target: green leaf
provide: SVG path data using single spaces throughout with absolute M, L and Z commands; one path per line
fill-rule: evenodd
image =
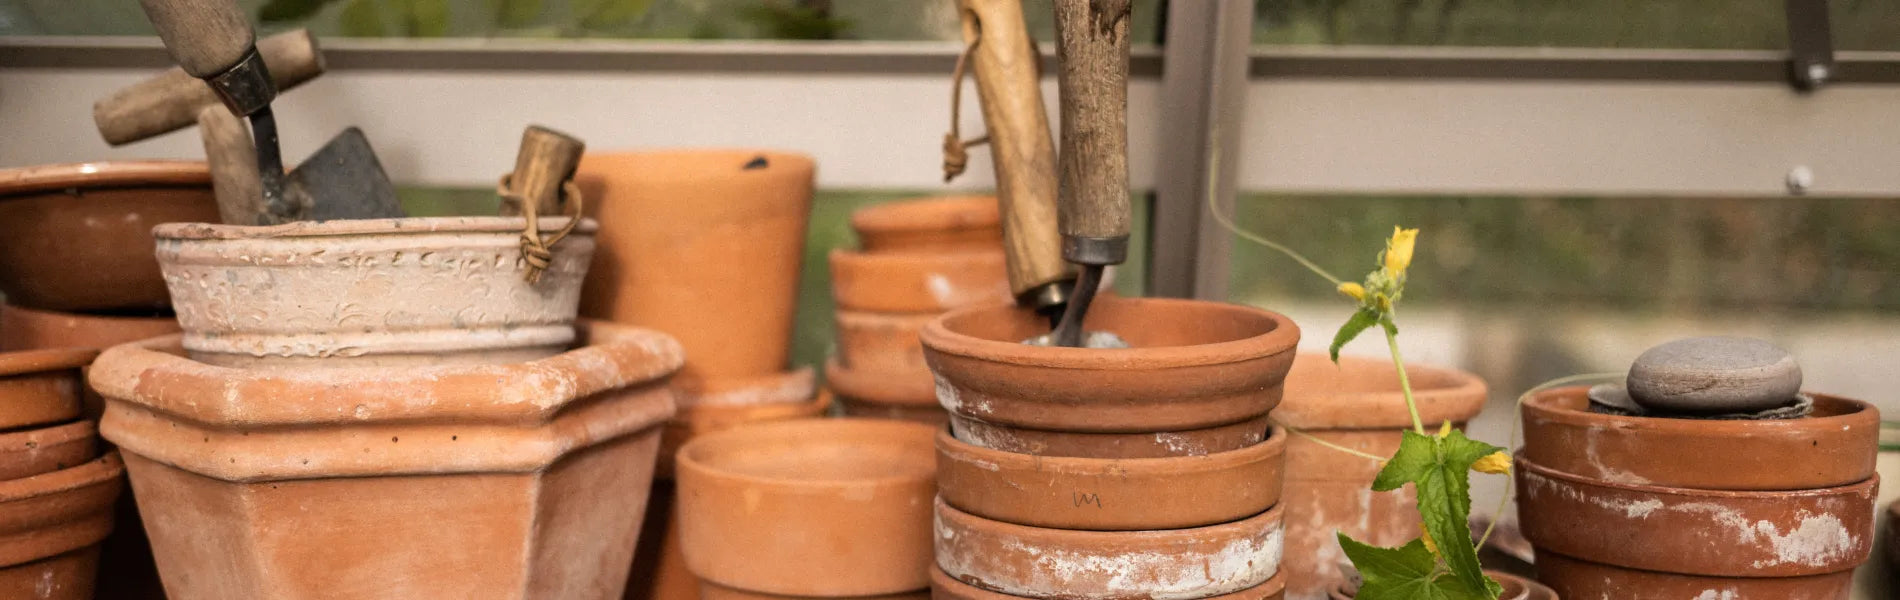
M 1485 587 L 1472 588 L 1458 578 L 1447 576 L 1436 569 L 1437 561 L 1419 538 L 1399 548 L 1381 548 L 1361 543 L 1341 533 L 1336 535 L 1343 549 L 1365 581 L 1354 600 L 1488 600 L 1496 596 L 1484 593 Z
M 542 0 L 496 0 L 496 16 L 495 23 L 499 26 L 509 28 L 524 27 L 533 23 L 539 18 L 544 9 Z
M 1380 321 L 1380 316 L 1375 310 L 1368 308 L 1361 308 L 1338 330 L 1329 348 L 1331 359 L 1337 364 L 1340 349 L 1374 324 Z
M 412 37 L 441 37 L 447 33 L 450 17 L 448 0 L 407 0 L 407 9 L 405 13 L 405 21 L 408 35 Z
M 608 29 L 625 25 L 644 15 L 652 3 L 652 0 L 594 0 L 580 23 L 583 28 L 593 30 Z
M 382 16 L 375 0 L 351 0 L 340 13 L 340 23 L 342 31 L 346 36 L 359 37 L 382 37 L 386 35 Z
M 1468 525 L 1470 505 L 1469 475 L 1472 464 L 1483 457 L 1503 449 L 1467 438 L 1461 431 L 1453 430 L 1442 438 L 1427 436 L 1411 431 L 1403 432 L 1401 446 L 1376 477 L 1373 486 L 1374 491 L 1392 491 L 1409 482 L 1416 487 L 1419 510 L 1426 530 L 1438 544 L 1439 552 L 1452 576 L 1471 589 L 1486 589 L 1494 585 L 1482 573 Z
M 270 0 L 259 10 L 258 17 L 261 22 L 268 23 L 293 22 L 307 19 L 315 15 L 325 6 L 337 0 Z

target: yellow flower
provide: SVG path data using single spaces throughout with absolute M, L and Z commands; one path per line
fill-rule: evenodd
M 1337 290 L 1341 293 L 1361 302 L 1365 301 L 1366 292 L 1365 288 L 1359 283 L 1345 282 L 1338 285 Z
M 1512 459 L 1505 451 L 1498 451 L 1479 459 L 1473 463 L 1472 469 L 1479 472 L 1491 474 L 1509 474 L 1512 464 Z
M 1452 424 L 1449 420 L 1445 420 L 1441 425 L 1436 437 L 1441 438 L 1447 437 L 1452 430 Z
M 1439 551 L 1435 543 L 1428 530 L 1421 524 L 1421 538 L 1427 550 L 1435 556 L 1439 556 Z
M 1418 229 L 1405 229 L 1395 226 L 1395 232 L 1387 244 L 1387 248 L 1383 257 L 1384 268 L 1390 273 L 1396 275 L 1403 274 L 1412 261 Z

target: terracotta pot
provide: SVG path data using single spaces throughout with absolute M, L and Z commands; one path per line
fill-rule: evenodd
M 584 221 L 554 247 L 552 263 L 535 284 L 525 281 L 519 240 L 526 221 L 517 217 L 447 217 L 304 222 L 258 227 L 194 223 L 162 225 L 153 230 L 159 241 L 157 254 L 184 333 L 183 344 L 195 360 L 223 366 L 302 368 L 514 363 L 553 356 L 571 344 L 580 286 L 593 250 L 594 222 Z M 567 217 L 542 219 L 540 230 L 551 234 L 567 224 Z
M 943 411 L 936 399 L 934 383 L 926 368 L 920 379 L 909 373 L 844 368 L 839 357 L 835 356 L 827 360 L 825 367 L 827 385 L 843 397 L 889 405 L 930 407 Z
M 151 253 L 153 246 L 152 227 L 160 223 L 218 221 L 219 215 L 204 162 L 136 161 L 50 165 L 0 170 L 0 292 L 9 303 L 41 309 L 64 311 L 93 311 L 158 310 L 170 305 L 167 290 Z
M 1850 571 L 1868 558 L 1873 542 L 1873 498 L 1877 477 L 1846 486 L 1796 491 L 1715 491 L 1615 483 L 1558 472 L 1520 457 L 1517 465 L 1519 521 L 1525 537 L 1543 554 L 1556 553 L 1583 560 L 1634 569 L 1720 577 L 1751 578 L 1794 577 Z
M 1018 597 L 990 591 L 958 581 L 939 569 L 933 569 L 932 578 L 933 598 L 940 600 L 1010 600 Z M 1206 600 L 1281 600 L 1284 596 L 1284 574 L 1278 574 L 1259 585 L 1239 592 L 1207 598 Z
M 937 252 L 998 249 L 1002 245 L 1001 222 L 998 202 L 995 196 L 953 196 L 882 203 L 852 211 L 850 225 L 857 235 L 864 252 Z
M 629 574 L 624 600 L 696 600 L 699 596 L 700 581 L 687 567 L 682 552 L 677 519 L 675 482 L 670 479 L 655 479 L 632 568 Z M 669 457 L 663 457 L 663 464 L 671 462 Z
M 936 313 L 968 306 L 1009 301 L 1011 297 L 1002 249 L 995 249 L 926 253 L 920 252 L 864 253 L 834 249 L 829 256 L 834 301 L 840 310 L 897 313 Z
M 779 372 L 787 366 L 800 269 L 812 200 L 815 166 L 810 156 L 760 150 L 690 150 L 642 153 L 589 153 L 583 157 L 575 178 L 588 200 L 587 211 L 609 225 L 598 235 L 601 246 L 584 292 L 582 314 L 658 329 L 678 337 L 690 357 L 685 376 L 712 378 L 755 376 Z
M 659 425 L 674 412 L 666 379 L 684 362 L 678 345 L 660 333 L 623 326 L 591 324 L 583 346 L 550 358 L 519 364 L 286 371 L 231 369 L 185 359 L 176 337 L 122 345 L 106 351 L 95 364 L 90 380 L 109 400 L 101 433 L 123 450 L 168 595 L 174 600 L 238 598 L 616 598 L 625 582 L 659 444 Z
M 180 329 L 175 318 L 168 316 L 141 317 L 111 316 L 39 310 L 0 303 L 0 352 L 48 348 L 89 348 L 102 349 L 122 343 L 177 333 Z
M 96 349 L 64 348 L 0 353 L 0 430 L 13 429 L 71 421 L 81 415 L 82 369 L 100 353 Z
M 1853 570 L 1815 575 L 1791 577 L 1716 577 L 1633 569 L 1576 559 L 1540 550 L 1537 554 L 1538 581 L 1552 589 L 1559 597 L 1568 599 L 1643 598 L 1698 600 L 1706 599 L 1845 600 L 1850 598 Z
M 1526 459 L 1556 471 L 1608 482 L 1715 490 L 1798 490 L 1843 486 L 1867 480 L 1874 475 L 1879 432 L 1879 412 L 1866 402 L 1814 393 L 1815 406 L 1810 418 L 1779 420 L 1703 420 L 1621 416 L 1589 412 L 1586 385 L 1541 391 L 1522 404 Z
M 748 424 L 823 416 L 831 406 L 833 399 L 829 393 L 821 393 L 805 402 L 726 406 L 699 406 L 683 410 L 665 425 L 658 477 L 671 478 L 674 473 L 674 459 L 679 449 L 695 437 Z
M 884 313 L 838 310 L 836 314 L 837 352 L 833 358 L 838 368 L 865 375 L 860 378 L 871 380 L 858 387 L 882 386 L 872 394 L 857 397 L 896 398 L 888 402 L 935 403 L 934 384 L 928 365 L 925 361 L 919 333 L 927 323 L 937 318 L 938 314 Z
M 702 600 L 796 600 L 826 598 L 818 596 L 797 596 L 762 593 L 730 588 L 711 582 L 702 582 L 697 596 Z M 927 600 L 932 597 L 929 589 L 912 592 L 852 597 L 844 600 Z
M 747 426 L 699 437 L 681 449 L 678 461 L 679 524 L 686 563 L 697 576 L 725 587 L 790 596 L 848 597 L 903 593 L 927 588 L 931 560 L 930 499 L 935 495 L 932 429 L 923 425 L 882 420 L 846 419 L 810 419 Z
M 740 407 L 760 405 L 808 403 L 817 389 L 813 368 L 801 367 L 793 370 L 759 376 L 726 378 L 707 380 L 675 380 L 680 408 L 684 410 L 700 407 Z
M 68 468 L 88 462 L 99 456 L 97 427 L 92 421 L 82 420 L 65 424 L 0 434 L 0 482 L 23 478 Z
M 23 478 L 0 481 L 0 597 L 87 600 L 93 596 L 99 542 L 111 532 L 114 502 L 123 488 L 125 467 L 115 451 L 75 466 Z
M 925 424 L 937 429 L 945 429 L 948 424 L 948 413 L 935 404 L 923 405 L 888 404 L 859 400 L 841 396 L 837 399 L 842 416 L 899 420 Z
M 1220 452 L 1246 446 L 1244 435 L 1220 444 L 1183 434 L 1262 418 L 1280 402 L 1282 381 L 1292 362 L 1300 329 L 1282 315 L 1243 306 L 1191 300 L 1107 297 L 1098 299 L 1089 313 L 1085 329 L 1113 331 L 1133 346 L 1126 349 L 1091 349 L 1029 346 L 1020 341 L 1048 331 L 1046 318 L 1013 305 L 990 305 L 956 310 L 927 325 L 921 335 L 928 361 L 937 377 L 938 400 L 957 418 L 979 421 L 991 426 L 984 436 L 964 435 L 965 423 L 956 423 L 960 440 L 997 449 L 1036 450 L 1034 437 L 1043 432 L 1098 434 L 1087 445 L 1101 444 L 1098 449 L 1077 448 L 1073 455 L 1047 444 L 1043 453 L 1111 458 L 1138 456 L 1155 450 L 1160 433 L 1176 434 L 1158 447 L 1180 447 L 1179 454 Z M 1011 436 L 1023 439 L 1021 444 L 1003 444 Z
M 1287 442 L 1287 489 L 1285 494 L 1288 596 L 1297 600 L 1324 599 L 1341 576 L 1339 564 L 1345 558 L 1335 535 L 1338 531 L 1374 545 L 1396 546 L 1420 536 L 1415 494 L 1410 487 L 1390 492 L 1372 492 L 1370 486 L 1381 467 L 1379 463 L 1326 447 L 1306 437 L 1294 437 Z M 1343 355 L 1336 366 L 1324 352 L 1300 352 L 1285 382 L 1285 400 L 1272 412 L 1275 420 L 1327 442 L 1381 457 L 1396 454 L 1403 432 L 1413 425 L 1391 360 Z M 1448 421 L 1461 424 L 1477 415 L 1487 402 L 1487 387 L 1482 379 L 1466 371 L 1411 363 L 1407 368 L 1422 421 L 1433 426 Z
M 1021 597 L 1070 600 L 1129 600 L 1143 598 L 1211 598 L 1259 586 L 1277 573 L 1283 550 L 1281 511 L 1277 508 L 1231 523 L 1185 529 L 1105 532 L 1031 527 L 976 517 L 939 501 L 937 505 L 937 565 L 952 577 L 983 589 Z
M 959 441 L 944 431 L 937 433 L 938 483 L 943 501 L 956 509 L 987 519 L 1037 527 L 1102 531 L 1115 531 L 1194 528 L 1235 521 L 1265 512 L 1280 501 L 1283 459 L 1289 433 L 1278 429 L 1265 442 L 1242 449 L 1199 456 L 1135 459 L 1047 457 L 990 450 Z
M 1023 429 L 998 425 L 952 413 L 950 417 L 954 435 L 965 442 L 1000 451 L 1054 457 L 1153 458 L 1196 456 L 1242 449 L 1259 443 L 1267 438 L 1272 425 L 1271 417 L 1263 414 L 1235 423 L 1202 429 L 1135 434 L 1050 431 Z
M 1498 600 L 1559 600 L 1559 596 L 1551 589 L 1537 582 L 1503 572 L 1486 570 L 1485 574 L 1500 584 L 1502 591 Z M 1355 595 L 1346 591 L 1346 584 L 1342 583 L 1334 587 L 1327 596 L 1331 600 L 1353 600 Z M 1684 596 L 1685 599 L 1694 598 L 1690 596 Z

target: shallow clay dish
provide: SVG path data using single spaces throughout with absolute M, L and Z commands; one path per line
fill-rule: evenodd
M 1284 401 L 1274 410 L 1275 420 L 1287 426 L 1307 430 L 1342 429 L 1410 429 L 1412 421 L 1399 384 L 1396 370 L 1390 360 L 1342 355 L 1336 366 L 1324 352 L 1301 352 L 1285 379 Z M 1433 427 L 1443 422 L 1463 423 L 1478 415 L 1487 400 L 1487 386 L 1482 379 L 1467 371 L 1417 364 L 1407 364 L 1407 372 L 1422 422 Z
M 516 363 L 558 355 L 575 340 L 574 325 L 582 281 L 594 249 L 595 222 L 585 219 L 552 249 L 552 262 L 536 283 L 527 282 L 519 242 L 526 221 L 518 217 L 444 217 L 301 222 L 270 226 L 243 226 L 194 223 L 161 225 L 154 230 L 158 256 L 184 335 L 183 344 L 195 359 L 228 367 L 340 367 Z M 540 230 L 549 235 L 568 225 L 568 217 L 540 219 Z
M 0 303 L 0 352 L 49 348 L 89 348 L 102 349 L 122 343 L 177 333 L 180 329 L 175 318 L 168 316 L 133 317 L 129 316 L 109 316 L 39 310 Z
M 1278 572 L 1282 549 L 1281 512 L 1276 508 L 1239 521 L 1190 529 L 1106 532 L 1029 527 L 981 518 L 953 508 L 937 501 L 937 565 L 952 577 L 978 587 L 1010 595 L 1055 600 L 1122 600 L 1138 598 L 1206 598 L 1235 593 L 1264 583 Z
M 166 161 L 133 161 L 50 165 L 0 170 L 0 292 L 10 303 L 41 309 L 68 311 L 156 310 L 171 304 L 154 256 L 152 228 L 160 223 L 218 221 L 219 215 L 204 162 Z
M 93 421 L 82 420 L 65 424 L 0 434 L 0 481 L 23 478 L 72 467 L 99 457 L 97 427 Z
M 702 579 L 731 588 L 782 595 L 840 597 L 904 593 L 927 587 L 931 556 L 930 505 L 935 495 L 933 429 L 920 424 L 870 419 L 808 419 L 745 426 L 698 437 L 680 450 L 677 466 L 678 518 L 684 555 L 689 568 Z
M 858 209 L 851 214 L 850 225 L 856 233 L 865 252 L 913 251 L 949 251 L 1000 248 L 1002 237 L 999 204 L 995 196 L 954 196 L 882 203 Z
M 1013 600 L 1019 597 L 999 593 L 984 589 L 956 580 L 940 569 L 932 569 L 932 597 L 941 600 Z M 1281 600 L 1284 596 L 1284 574 L 1277 574 L 1265 582 L 1251 588 L 1237 592 L 1203 599 L 1204 600 Z
M 803 600 L 825 598 L 816 596 L 797 596 L 772 594 L 742 590 L 727 587 L 711 582 L 701 581 L 697 591 L 699 600 Z M 866 596 L 858 596 L 839 600 L 927 600 L 932 597 L 930 591 L 926 589 L 912 592 Z
M 1650 598 L 1699 600 L 1707 598 L 1745 600 L 1765 599 L 1782 600 L 1841 600 L 1851 597 L 1854 570 L 1800 577 L 1711 577 L 1626 568 L 1576 559 L 1540 549 L 1536 554 L 1538 581 L 1553 590 L 1557 597 L 1567 599 L 1645 599 Z
M 1557 472 L 1526 459 L 1520 453 L 1517 465 L 1519 523 L 1525 537 L 1542 553 L 1553 552 L 1580 559 L 1636 569 L 1725 577 L 1783 577 L 1825 574 L 1852 569 L 1868 559 L 1874 542 L 1874 496 L 1877 478 L 1846 486 L 1798 491 L 1714 491 L 1614 483 Z
M 113 505 L 125 486 L 125 468 L 115 451 L 78 465 L 23 478 L 0 481 L 0 598 L 44 598 L 56 600 L 88 600 L 92 598 L 99 544 L 113 528 Z
M 82 410 L 81 391 L 83 387 L 82 369 L 100 353 L 97 349 L 64 348 L 56 349 L 28 350 L 0 353 L 0 430 L 63 422 L 78 418 Z
M 1717 490 L 1800 490 L 1841 486 L 1863 481 L 1874 475 L 1880 422 L 1879 412 L 1865 402 L 1821 394 L 1808 394 L 1816 400 L 1813 414 L 1808 418 L 1777 420 L 1708 420 L 1621 416 L 1589 412 L 1586 385 L 1541 391 L 1523 403 L 1524 458 L 1554 470 L 1617 483 Z
M 1011 298 L 1002 249 L 953 252 L 914 252 L 864 253 L 834 249 L 829 256 L 834 301 L 839 309 L 846 310 L 905 313 L 934 313 L 966 306 L 1006 301 Z
M 940 430 L 937 436 L 939 490 L 944 501 L 957 509 L 987 519 L 1037 527 L 1102 531 L 1177 529 L 1206 526 L 1239 520 L 1262 513 L 1279 503 L 1287 431 L 1277 430 L 1263 442 L 1244 449 L 1198 456 L 1134 459 L 1046 457 L 992 450 L 965 443 Z
M 1056 432 L 1135 434 L 1200 430 L 1261 418 L 1280 402 L 1283 379 L 1292 363 L 1300 329 L 1284 316 L 1245 306 L 1192 300 L 1104 297 L 1090 309 L 1085 329 L 1112 331 L 1133 346 L 1125 349 L 1093 349 L 1029 346 L 1021 341 L 1048 332 L 1047 318 L 1007 303 L 956 310 L 927 325 L 921 335 L 928 361 L 937 377 L 939 402 L 956 415 L 985 422 L 1006 435 L 1009 428 Z M 959 436 L 966 441 L 992 447 L 990 440 Z
M 997 425 L 958 414 L 951 414 L 952 432 L 959 440 L 999 451 L 1054 457 L 1131 458 L 1160 458 L 1182 456 L 1196 456 L 1242 449 L 1259 443 L 1267 437 L 1273 420 L 1265 413 L 1239 422 L 1204 429 L 1131 433 L 1107 433 L 1035 430 Z

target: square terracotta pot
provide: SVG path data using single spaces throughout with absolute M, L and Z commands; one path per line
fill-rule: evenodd
M 620 597 L 638 535 L 658 448 L 660 427 L 676 410 L 668 380 L 684 360 L 677 342 L 659 332 L 602 323 L 585 327 L 586 345 L 553 357 L 518 364 L 259 372 L 214 366 L 184 358 L 177 335 L 109 349 L 93 367 L 91 381 L 108 400 L 102 434 L 122 448 L 168 596 L 174 600 L 246 598 L 314 598 L 603 599 Z

